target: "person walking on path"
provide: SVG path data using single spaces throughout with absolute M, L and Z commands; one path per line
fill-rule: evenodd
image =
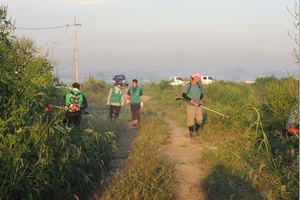
M 114 85 L 114 87 L 110 88 L 109 93 L 107 99 L 107 105 L 110 106 L 109 116 L 111 120 L 116 120 L 119 116 L 119 115 L 121 108 L 124 104 L 123 99 L 122 97 L 123 93 L 121 89 L 121 82 L 117 81 Z
M 65 113 L 65 118 L 64 123 L 79 125 L 80 123 L 81 117 L 84 109 L 87 108 L 87 103 L 86 99 L 79 89 L 80 89 L 80 84 L 75 82 L 75 83 L 72 84 L 72 89 L 66 93 L 64 98 L 65 104 L 66 108 L 67 106 L 67 110 Z
M 198 136 L 200 127 L 203 121 L 203 117 L 201 105 L 203 104 L 203 100 L 204 90 L 202 86 L 199 82 L 200 76 L 197 72 L 193 72 L 191 76 L 191 82 L 185 85 L 185 86 L 182 93 L 182 97 L 187 101 L 186 105 L 187 119 L 187 123 L 190 136 L 193 137 L 194 135 L 193 136 L 194 131 Z
M 142 88 L 138 86 L 138 82 L 137 79 L 133 79 L 132 81 L 132 85 L 133 86 L 129 87 L 127 94 L 127 103 L 130 103 L 131 112 L 131 116 L 133 121 L 133 126 L 137 126 L 140 121 L 140 108 L 144 107 L 143 106 L 143 93 Z

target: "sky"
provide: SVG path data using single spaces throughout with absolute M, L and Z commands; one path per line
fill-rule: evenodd
M 32 39 L 41 50 L 49 53 L 49 58 L 57 63 L 55 71 L 60 74 L 72 73 L 72 69 L 74 57 L 74 30 L 76 26 L 79 73 L 105 72 L 109 70 L 122 71 L 153 71 L 179 69 L 187 73 L 198 72 L 202 74 L 208 74 L 214 72 L 241 68 L 254 73 L 258 73 L 266 71 L 293 71 L 299 69 L 292 55 L 293 48 L 299 49 L 294 40 L 288 36 L 288 31 L 297 37 L 299 32 L 294 25 L 296 21 L 288 10 L 294 11 L 295 0 L 181 0 L 53 0 L 49 1 L 35 0 L 0 0 L 1 4 L 8 7 L 8 15 L 15 23 L 16 29 L 14 34 L 19 37 L 24 36 Z

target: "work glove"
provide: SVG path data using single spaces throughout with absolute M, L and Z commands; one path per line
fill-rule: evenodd
M 129 101 L 129 100 L 127 100 L 126 102 L 128 105 Z
M 141 102 L 140 105 L 140 107 L 143 107 L 143 102 Z

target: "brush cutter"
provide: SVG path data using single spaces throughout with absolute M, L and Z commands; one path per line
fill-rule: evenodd
M 48 112 L 54 109 L 54 108 L 65 109 L 66 109 L 66 107 L 51 105 L 47 105 L 49 106 L 46 106 L 44 110 L 46 111 L 44 112 Z M 83 110 L 81 110 L 82 114 L 90 114 L 90 113 Z
M 220 115 L 222 116 L 222 119 L 227 118 L 228 118 L 230 117 L 221 113 L 211 109 L 198 104 L 194 104 L 194 105 L 199 106 L 203 107 L 202 108 L 210 111 Z M 187 102 L 189 101 L 183 98 L 176 98 L 176 100 L 182 100 Z

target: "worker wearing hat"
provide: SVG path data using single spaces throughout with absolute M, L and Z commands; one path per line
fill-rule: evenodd
M 200 76 L 197 72 L 193 72 L 191 76 L 191 82 L 185 85 L 184 90 L 183 88 L 182 96 L 187 103 L 186 102 L 187 122 L 188 128 L 190 136 L 192 137 L 194 136 L 194 132 L 199 135 L 199 130 L 201 125 L 203 121 L 203 117 L 201 105 L 203 104 L 203 100 L 204 90 L 202 86 L 199 82 L 200 78 Z
M 120 111 L 122 106 L 124 105 L 123 99 L 122 97 L 123 93 L 121 89 L 121 85 L 122 85 L 120 81 L 116 81 L 114 84 L 114 88 L 113 86 L 109 91 L 109 93 L 107 99 L 107 105 L 110 106 L 110 110 L 109 115 L 110 119 L 113 120 L 117 119 L 119 116 Z

